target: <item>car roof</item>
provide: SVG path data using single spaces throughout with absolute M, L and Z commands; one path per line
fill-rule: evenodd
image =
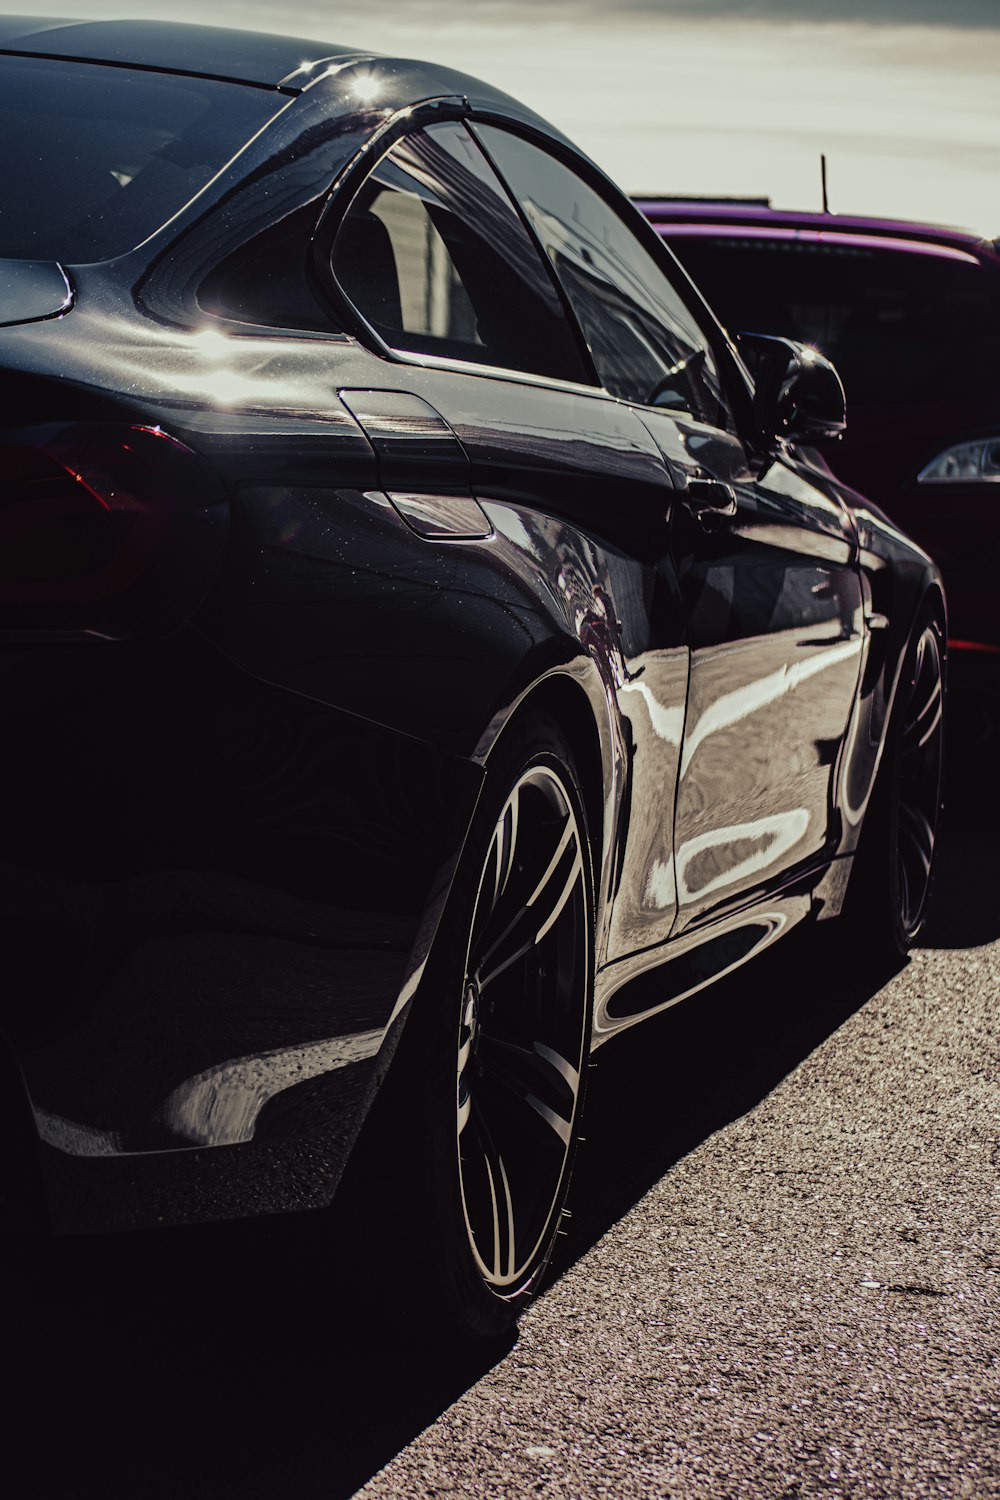
M 300 95 L 352 63 L 369 64 L 384 107 L 398 109 L 435 97 L 463 97 L 475 111 L 495 112 L 566 149 L 590 166 L 597 176 L 609 180 L 557 127 L 511 96 L 476 77 L 437 64 L 380 54 L 370 49 L 342 46 L 305 38 L 194 24 L 142 20 L 79 22 L 66 19 L 0 16 L 0 55 L 57 58 L 221 80 Z
M 683 199 L 633 195 L 634 203 L 659 230 L 668 231 L 671 226 L 683 226 L 690 232 L 712 234 L 728 231 L 750 230 L 750 237 L 769 231 L 806 237 L 821 236 L 826 240 L 848 239 L 854 243 L 863 243 L 865 239 L 882 242 L 883 246 L 932 253 L 944 249 L 980 258 L 997 259 L 998 243 L 960 228 L 916 221 L 856 215 L 777 209 L 764 200 L 718 199 Z
M 296 93 L 309 78 L 302 65 L 375 54 L 322 41 L 217 27 L 145 20 L 79 22 L 67 19 L 0 16 L 0 53 L 102 62 L 158 71 L 193 74 L 263 87 L 284 87 Z
M 0 16 L 0 54 L 73 60 L 211 78 L 281 91 L 293 96 L 304 92 L 341 64 L 369 62 L 383 89 L 383 100 L 399 108 L 430 96 L 463 96 L 475 107 L 495 110 L 573 151 L 578 157 L 588 160 L 556 127 L 517 100 L 480 79 L 438 64 L 382 55 L 370 49 L 343 46 L 305 38 L 194 24 L 142 20 L 77 22 L 68 19 Z M 318 65 L 332 63 L 331 70 Z

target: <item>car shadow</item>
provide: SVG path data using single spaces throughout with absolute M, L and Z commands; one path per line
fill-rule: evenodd
M 246 1500 L 349 1496 L 505 1355 L 508 1345 L 461 1357 L 432 1346 L 409 1347 L 378 1331 L 363 1314 L 366 1288 L 333 1261 L 309 1218 L 46 1244 L 10 1210 L 0 1269 L 5 1281 L 5 1364 L 16 1390 L 6 1404 L 9 1426 L 33 1471 L 33 1490 L 57 1500 L 235 1497 Z M 807 934 L 795 934 L 746 969 L 615 1041 L 596 1055 L 568 1235 L 559 1241 L 549 1279 L 562 1275 L 687 1152 L 757 1103 L 879 989 L 888 975 L 855 970 L 853 979 L 818 962 Z M 990 855 L 991 838 L 952 838 L 946 849 L 932 942 L 944 948 L 982 940 L 1000 906 L 1000 876 Z M 973 891 L 978 917 L 966 909 Z

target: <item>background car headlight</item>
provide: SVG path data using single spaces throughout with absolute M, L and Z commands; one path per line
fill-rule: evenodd
M 1000 435 L 952 445 L 939 454 L 921 470 L 917 477 L 919 483 L 939 483 L 1000 482 Z

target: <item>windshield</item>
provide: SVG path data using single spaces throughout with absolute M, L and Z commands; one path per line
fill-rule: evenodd
M 981 396 L 1000 387 L 996 352 L 1000 335 L 1000 279 L 983 265 L 920 253 L 809 240 L 675 237 L 670 243 L 728 330 L 778 334 L 813 344 L 834 361 L 844 381 L 850 404 L 892 404 Z
M 112 258 L 134 248 L 177 213 L 287 101 L 276 92 L 212 80 L 83 63 L 0 55 L 0 257 L 84 263 Z

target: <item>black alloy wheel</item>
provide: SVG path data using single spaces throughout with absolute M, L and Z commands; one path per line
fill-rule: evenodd
M 395 1337 L 433 1337 L 436 1344 L 468 1344 L 505 1335 L 542 1279 L 562 1218 L 582 1112 L 592 1023 L 593 883 L 584 801 L 570 746 L 555 721 L 530 712 L 504 732 L 487 761 L 485 784 L 428 964 L 387 1076 L 349 1168 L 347 1191 L 363 1223 L 364 1281 L 376 1278 L 374 1316 Z
M 456 1149 L 463 1218 L 472 1258 L 485 1285 L 498 1296 L 517 1295 L 549 1248 L 558 1219 L 580 1105 L 589 997 L 588 873 L 583 832 L 566 766 L 535 758 L 518 775 L 497 818 L 480 877 L 466 956 L 456 1054 Z

